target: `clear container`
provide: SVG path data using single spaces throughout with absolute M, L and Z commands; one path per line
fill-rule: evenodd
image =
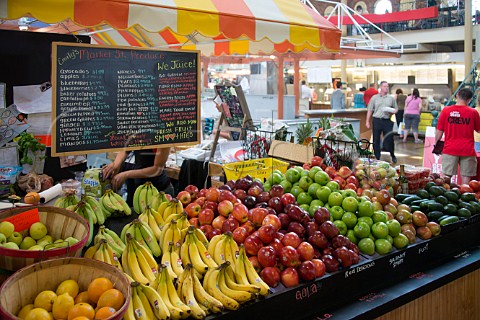
M 81 182 L 73 179 L 69 179 L 61 183 L 62 189 L 62 191 L 65 191 L 73 189 L 76 191 L 76 195 L 79 197 L 83 196 L 82 195 L 82 191 Z

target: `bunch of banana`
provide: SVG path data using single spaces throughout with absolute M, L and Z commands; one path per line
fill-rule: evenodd
M 214 236 L 210 241 L 208 247 L 208 251 L 210 255 L 217 264 L 220 265 L 227 261 L 229 261 L 234 269 L 237 254 L 239 250 L 238 246 L 232 236 L 232 232 L 226 232 L 226 233 L 219 235 Z
M 113 216 L 115 217 L 127 215 L 131 215 L 132 212 L 131 209 L 125 201 L 121 196 L 110 189 L 105 192 L 99 200 L 100 205 L 106 218 Z
M 76 195 L 76 191 L 74 189 L 72 190 L 68 190 L 63 193 L 63 196 L 59 197 L 54 203 L 54 207 L 66 208 L 72 205 L 76 205 L 80 200 L 80 198 Z
M 176 220 L 179 228 L 182 230 L 187 228 L 191 225 L 188 219 L 188 216 L 186 212 L 184 212 L 177 214 L 173 214 L 168 217 L 165 221 L 165 223 L 167 223 L 173 220 Z
M 170 201 L 165 192 L 161 191 L 159 192 L 153 196 L 150 206 L 157 211 L 162 202 L 168 202 Z
M 165 265 L 162 264 L 159 268 L 159 273 L 156 278 L 155 282 L 151 283 L 150 286 L 156 290 L 161 297 L 167 308 L 170 313 L 170 318 L 173 319 L 187 318 L 191 314 L 191 310 L 189 306 L 184 303 L 180 298 L 174 285 L 174 279 L 170 275 Z
M 180 257 L 179 249 L 180 245 L 174 245 L 173 242 L 169 242 L 167 250 L 162 250 L 163 254 L 162 253 L 161 264 L 164 265 L 171 278 L 176 279 L 183 271 L 182 261 Z
M 97 219 L 96 223 L 99 225 L 103 225 L 105 222 L 105 216 L 102 209 L 100 204 L 96 198 L 92 196 L 88 195 L 82 195 L 82 200 L 90 205 L 92 209 L 95 214 Z
M 138 219 L 136 219 L 131 222 L 125 225 L 122 230 L 120 237 L 120 239 L 126 243 L 127 241 L 127 235 L 129 234 L 133 237 L 141 244 L 152 254 L 156 257 L 159 257 L 161 254 L 161 249 L 159 245 L 158 241 L 149 225 L 143 222 Z
M 245 285 L 252 284 L 260 287 L 260 295 L 264 296 L 268 295 L 269 291 L 269 286 L 261 278 L 253 266 L 251 262 L 248 258 L 245 251 L 245 247 L 241 243 L 238 256 L 236 260 L 235 267 L 235 278 L 237 283 Z
M 93 238 L 94 227 L 94 223 L 96 223 L 97 219 L 97 218 L 91 207 L 88 203 L 84 201 L 81 201 L 74 205 L 69 206 L 65 209 L 72 211 L 73 211 L 80 215 L 88 221 L 90 229 L 89 232 L 89 236 L 86 245 L 89 246 Z
M 174 214 L 180 214 L 184 212 L 183 208 L 183 204 L 175 198 L 170 201 L 166 202 L 162 202 L 158 208 L 158 213 L 161 214 L 166 224 L 168 217 Z
M 146 182 L 145 184 L 141 185 L 135 190 L 133 200 L 133 206 L 135 211 L 139 214 L 144 212 L 147 206 L 151 206 L 152 201 L 154 196 L 158 193 L 158 189 L 154 186 L 153 186 L 151 182 Z
M 151 253 L 130 234 L 126 234 L 127 242 L 125 251 L 122 257 L 122 264 L 124 272 L 129 275 L 135 280 L 143 284 L 146 284 L 154 282 L 158 271 L 157 263 Z
M 201 275 L 205 274 L 207 270 L 218 267 L 218 265 L 213 259 L 204 245 L 196 235 L 195 231 L 196 227 L 193 226 L 189 227 L 186 235 L 185 240 L 181 246 L 180 251 L 180 256 L 182 260 L 183 265 L 192 264 L 195 270 Z
M 100 261 L 107 263 L 116 267 L 123 271 L 123 269 L 121 265 L 118 257 L 114 250 L 113 250 L 105 239 L 101 239 L 94 245 L 90 247 L 85 251 L 84 258 L 94 259 Z
M 144 212 L 139 215 L 138 219 L 143 222 L 149 225 L 158 241 L 159 239 L 160 241 L 161 228 L 162 228 L 164 224 L 163 217 L 155 210 L 149 206 L 148 205 Z
M 166 252 L 168 249 L 169 242 L 172 242 L 175 246 L 178 242 L 181 246 L 182 241 L 181 240 L 181 230 L 176 220 L 174 219 L 164 225 L 161 231 L 160 237 L 159 240 L 159 244 L 163 252 Z
M 131 283 L 132 291 L 130 303 L 123 317 L 124 320 L 146 320 L 165 319 L 169 319 L 170 315 L 166 307 L 158 293 L 153 288 L 141 284 L 141 283 L 135 281 Z
M 211 295 L 205 290 L 196 274 L 194 268 L 191 264 L 187 264 L 184 271 L 177 281 L 177 293 L 183 302 L 189 306 L 191 310 L 191 316 L 196 319 L 203 319 L 207 314 L 214 313 L 218 313 L 223 311 L 224 307 L 222 303 Z
M 102 225 L 103 226 L 100 226 L 97 234 L 94 238 L 94 244 L 97 244 L 101 239 L 105 239 L 110 247 L 113 249 L 117 256 L 117 257 L 121 257 L 126 247 L 125 243 L 121 240 L 119 236 L 113 231 L 109 229 Z

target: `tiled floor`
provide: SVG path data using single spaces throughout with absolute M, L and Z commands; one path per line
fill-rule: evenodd
M 409 137 L 406 143 L 403 143 L 401 138 L 397 134 L 394 138 L 395 146 L 395 154 L 398 160 L 397 165 L 402 164 L 408 164 L 418 166 L 422 166 L 423 164 L 424 143 L 415 144 L 412 136 Z M 381 159 L 388 162 L 391 162 L 391 158 L 389 152 L 382 152 Z

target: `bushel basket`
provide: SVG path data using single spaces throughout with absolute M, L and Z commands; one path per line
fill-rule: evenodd
M 122 292 L 125 299 L 123 306 L 113 315 L 107 318 L 109 320 L 116 319 L 120 320 L 125 313 L 130 302 L 131 290 L 130 283 L 125 275 L 117 268 L 108 264 L 93 259 L 77 258 L 58 258 L 33 264 L 18 271 L 5 281 L 0 288 L 0 319 L 5 320 L 15 320 L 19 319 L 16 315 L 23 306 L 33 302 L 37 294 L 45 290 L 54 290 L 63 280 L 73 279 L 77 281 L 81 292 L 87 290 L 89 283 L 94 279 L 100 277 L 105 277 L 111 280 L 115 288 Z

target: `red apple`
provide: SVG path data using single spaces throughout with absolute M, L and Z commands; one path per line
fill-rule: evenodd
M 224 200 L 220 202 L 217 207 L 217 212 L 218 210 L 219 215 L 223 216 L 226 218 L 232 213 L 234 205 L 233 204 L 230 200 Z
M 248 234 L 252 234 L 255 230 L 255 226 L 254 226 L 253 222 L 251 222 L 250 220 L 240 225 L 243 227 L 247 230 Z
M 287 230 L 289 224 L 291 221 L 289 217 L 286 213 L 281 213 L 277 215 L 281 223 L 281 229 Z
M 297 248 L 300 244 L 302 241 L 296 232 L 287 232 L 283 237 L 281 241 L 284 246 L 290 246 L 294 248 Z
M 330 177 L 331 178 L 332 178 L 337 174 L 335 168 L 329 166 L 324 169 L 324 170 Z
M 241 189 L 235 189 L 233 192 L 233 193 L 237 199 L 241 200 L 242 201 L 246 198 L 248 194 L 247 193 L 245 190 Z
M 468 184 L 473 191 L 473 192 L 477 193 L 476 192 L 480 191 L 480 182 L 476 180 L 470 180 L 470 182 Z
M 288 288 L 291 287 L 297 286 L 299 283 L 299 277 L 297 272 L 295 268 L 291 267 L 287 268 L 281 272 L 281 281 L 284 286 Z
M 237 227 L 232 233 L 232 236 L 235 242 L 238 244 L 244 243 L 245 240 L 249 235 L 248 231 L 243 227 L 239 226 L 241 227 Z
M 277 185 L 273 185 L 270 190 L 269 193 L 271 197 L 281 197 L 284 193 L 284 189 L 282 185 L 276 184 Z
M 190 218 L 189 221 L 190 225 L 192 225 L 196 227 L 197 229 L 200 226 L 198 220 L 198 218 L 196 217 L 192 217 L 194 218 Z
M 196 202 L 191 202 L 185 207 L 185 211 L 186 211 L 189 218 L 192 218 L 197 217 L 202 209 L 202 207 Z
M 350 168 L 346 166 L 342 166 L 336 173 L 344 179 L 345 179 L 352 175 L 352 170 Z
M 237 199 L 235 195 L 230 191 L 226 190 L 220 190 L 219 193 L 218 201 L 219 203 L 225 200 L 227 200 L 233 203 L 235 203 Z
M 283 205 L 285 207 L 289 204 L 294 204 L 296 203 L 296 199 L 294 195 L 290 193 L 285 193 L 280 197 Z
M 277 197 L 272 197 L 268 202 L 269 207 L 273 208 L 277 214 L 281 213 L 283 211 L 284 207 L 283 202 L 282 204 L 281 198 Z
M 302 242 L 296 249 L 299 254 L 300 259 L 301 261 L 305 261 L 312 260 L 314 257 L 314 249 L 312 245 L 310 243 L 306 242 Z
M 268 285 L 273 288 L 277 287 L 280 282 L 280 277 L 281 277 L 279 269 L 275 267 L 266 267 L 260 272 L 260 276 L 264 282 Z
M 219 202 L 218 201 L 218 200 L 220 192 L 217 187 L 211 187 L 207 189 L 205 196 L 207 201 Z
M 222 226 L 221 231 L 223 233 L 229 232 L 233 232 L 235 229 L 239 227 L 239 222 L 235 219 L 228 217 L 224 222 Z
M 280 230 L 280 229 L 282 225 L 280 220 L 278 216 L 274 214 L 269 214 L 267 215 L 266 215 L 262 222 L 262 226 L 268 225 L 272 225 L 276 231 Z
M 331 238 L 332 247 L 334 248 L 345 247 L 349 248 L 348 247 L 351 243 L 350 239 L 340 234 L 337 236 L 335 236 L 332 240 Z
M 296 234 L 300 237 L 298 238 L 303 239 L 305 235 L 305 229 L 303 225 L 301 223 L 293 221 L 293 222 L 290 223 L 287 229 L 287 234 L 291 232 L 297 233 Z
M 168 194 L 165 194 L 165 196 L 168 201 L 172 201 L 173 199 L 172 195 Z
M 226 220 L 227 219 L 223 216 L 219 215 L 213 219 L 212 224 L 211 224 L 213 228 L 221 229 L 223 225 L 223 224 Z
M 252 256 L 248 257 L 249 261 L 253 264 L 252 265 L 258 274 L 260 272 L 262 268 L 258 260 L 258 257 L 256 256 Z
M 282 264 L 287 267 L 297 267 L 300 263 L 300 261 L 298 253 L 294 247 L 290 246 L 284 246 L 280 251 L 279 255 L 279 259 Z
M 243 204 L 237 203 L 235 203 L 231 214 L 238 222 L 243 223 L 247 221 L 248 219 L 248 211 L 247 207 Z
M 326 221 L 322 223 L 319 228 L 320 230 L 327 238 L 332 239 L 339 234 L 339 231 L 337 227 L 330 221 Z
M 210 225 L 212 222 L 215 216 L 213 210 L 212 210 L 208 208 L 204 208 L 199 212 L 198 216 L 199 224 L 202 225 Z
M 218 203 L 213 201 L 206 200 L 204 205 L 203 208 L 207 208 L 211 209 L 214 213 L 217 213 L 218 211 Z
M 255 207 L 256 203 L 256 198 L 253 196 L 249 195 L 248 194 L 242 202 L 248 209 Z
M 263 247 L 263 244 L 259 237 L 252 234 L 253 235 L 250 235 L 245 239 L 244 244 L 246 253 L 250 255 L 257 255 L 258 251 Z
M 280 240 L 276 238 L 274 238 L 268 245 L 273 247 L 274 248 L 277 255 L 278 256 L 280 251 L 284 246 Z
M 250 217 L 250 219 L 253 223 L 256 228 L 260 227 L 265 217 L 270 213 L 267 212 L 269 211 L 264 208 L 257 207 L 250 210 L 251 219 Z
M 204 197 L 197 197 L 196 201 L 195 199 L 194 202 L 199 204 L 202 208 L 203 207 L 206 201 L 206 198 Z
M 247 190 L 247 194 L 256 198 L 258 197 L 263 190 L 258 186 L 257 185 L 253 185 Z
M 177 196 L 176 198 L 185 206 L 187 206 L 191 201 L 192 200 L 189 192 L 187 191 L 180 191 Z
M 347 248 L 342 246 L 343 247 L 336 248 L 333 253 L 333 257 L 337 259 L 341 264 L 342 266 L 346 268 L 351 266 L 352 264 L 352 257 L 348 249 Z
M 326 270 L 326 269 L 325 265 L 322 260 L 318 259 L 312 259 L 311 261 L 314 263 L 315 267 L 315 274 L 316 278 L 320 278 L 321 277 L 325 274 Z
M 256 197 L 257 201 L 257 203 L 268 203 L 271 198 L 270 194 L 268 192 L 264 191 L 263 191 Z
M 310 162 L 311 162 L 312 166 L 321 166 L 321 165 L 323 162 L 323 158 L 319 156 L 313 156 Z
M 197 198 L 199 191 L 199 189 L 194 185 L 187 185 L 184 190 L 188 192 L 189 193 L 192 200 Z
M 201 190 L 200 188 L 198 195 L 197 193 L 197 198 L 200 197 L 205 197 L 207 189 L 206 188 L 202 188 Z
M 305 228 L 306 233 L 306 237 L 308 237 L 312 235 L 315 232 L 319 230 L 319 226 L 315 221 L 312 221 L 308 222 L 306 227 Z
M 216 235 L 218 235 L 222 234 L 222 231 L 219 229 L 215 228 L 207 235 L 206 236 L 209 241 Z
M 199 228 L 207 237 L 208 239 L 208 235 L 215 229 L 209 224 L 205 225 L 201 225 Z
M 333 272 L 338 271 L 340 264 L 337 259 L 336 259 L 331 255 L 323 255 L 321 259 L 323 262 L 326 268 L 326 271 L 329 272 Z
M 321 250 L 327 248 L 329 243 L 327 237 L 320 231 L 316 231 L 311 235 L 309 236 L 308 241 L 310 243 L 316 248 Z
M 340 188 L 340 189 L 344 189 L 345 185 L 346 187 L 346 183 L 345 179 L 338 175 L 336 175 L 332 180 L 332 181 L 336 181 L 338 184 Z
M 312 281 L 316 276 L 315 264 L 311 261 L 304 261 L 298 266 L 297 271 L 300 278 L 306 281 Z
M 271 242 L 274 238 L 277 230 L 271 225 L 269 225 L 271 224 L 260 227 L 258 230 L 258 235 L 264 244 L 267 244 Z
M 257 257 L 260 264 L 263 268 L 267 267 L 271 267 L 275 266 L 276 262 L 276 254 L 275 249 L 271 246 L 266 246 L 261 248 L 260 248 L 257 254 Z
M 358 187 L 359 183 L 357 177 L 354 175 L 350 175 L 347 179 L 346 177 L 346 183 L 348 184 L 352 184 L 356 186 L 354 187 Z

